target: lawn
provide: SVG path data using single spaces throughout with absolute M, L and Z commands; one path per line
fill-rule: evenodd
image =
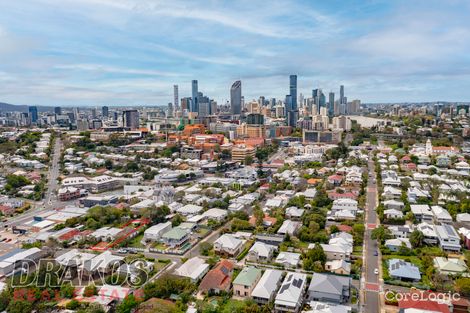
M 142 233 L 131 239 L 127 245 L 129 247 L 139 248 L 143 248 L 145 247 L 141 242 L 144 236 L 144 233 Z
M 353 247 L 353 255 L 358 256 L 362 256 L 363 252 L 363 247 L 362 245 L 358 245 Z

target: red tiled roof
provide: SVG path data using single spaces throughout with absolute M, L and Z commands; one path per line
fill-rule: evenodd
M 352 232 L 352 227 L 347 225 L 345 225 L 339 224 L 341 225 L 337 225 L 338 229 L 343 232 L 348 232 L 348 233 Z
M 231 261 L 224 259 L 217 264 L 215 268 L 208 272 L 201 282 L 199 286 L 199 290 L 207 291 L 211 289 L 227 290 L 230 285 L 232 273 L 234 265 Z

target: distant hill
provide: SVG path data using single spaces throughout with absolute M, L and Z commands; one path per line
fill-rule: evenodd
M 28 112 L 28 105 L 17 105 L 5 103 L 0 102 L 0 111 L 5 112 Z M 53 111 L 53 107 L 43 106 L 37 106 L 39 112 L 42 112 Z

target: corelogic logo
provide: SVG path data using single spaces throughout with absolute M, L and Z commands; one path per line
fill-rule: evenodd
M 421 290 L 417 290 L 409 293 L 397 293 L 390 290 L 385 292 L 385 299 L 388 301 L 393 301 L 395 300 L 399 302 L 402 301 L 429 301 L 436 302 L 440 304 L 446 304 L 455 301 L 459 301 L 461 298 L 460 294 L 458 293 L 447 292 L 443 293 L 425 291 Z
M 10 271 L 11 285 L 13 288 L 20 287 L 60 287 L 65 284 L 70 284 L 75 287 L 85 287 L 91 284 L 103 284 L 136 287 L 141 286 L 147 282 L 153 269 L 153 263 L 142 259 L 136 259 L 129 262 L 124 262 L 123 260 L 108 262 L 104 260 L 95 261 L 91 260 L 87 260 L 82 263 L 72 262 L 68 264 L 62 264 L 58 263 L 53 259 L 42 259 L 37 262 L 30 260 L 23 260 L 13 263 Z

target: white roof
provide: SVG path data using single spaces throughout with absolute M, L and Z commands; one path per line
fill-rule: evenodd
M 301 301 L 302 294 L 306 284 L 307 275 L 305 274 L 288 272 L 276 296 L 275 301 L 276 304 L 282 305 L 290 307 L 296 307 L 298 302 Z
M 282 276 L 282 272 L 278 270 L 267 269 L 252 292 L 251 296 L 266 299 L 270 299 L 271 295 L 276 291 L 278 284 Z
M 286 263 L 293 266 L 297 266 L 299 264 L 301 255 L 299 253 L 285 252 L 280 252 L 276 259 L 276 263 L 286 264 Z
M 192 204 L 186 204 L 186 205 L 180 208 L 176 209 L 176 211 L 183 214 L 183 215 L 196 214 L 200 213 L 203 209 L 203 207 L 201 206 L 196 205 Z
M 262 242 L 256 241 L 250 249 L 249 251 L 252 252 L 252 251 L 256 252 L 259 256 L 267 257 L 270 253 L 272 251 L 277 250 L 277 247 L 272 245 L 267 244 Z
M 277 233 L 282 234 L 290 234 L 290 235 L 296 232 L 297 230 L 301 225 L 301 223 L 299 222 L 294 221 L 290 220 L 285 220 L 282 225 L 279 229 Z
M 240 245 L 243 244 L 243 241 L 235 237 L 231 234 L 224 234 L 215 241 L 214 244 L 219 244 L 223 247 L 225 248 L 232 249 L 236 248 Z
M 212 208 L 203 213 L 202 215 L 208 218 L 219 218 L 224 217 L 228 215 L 227 210 L 225 210 L 217 208 Z
M 145 230 L 144 234 L 153 234 L 157 235 L 168 227 L 172 228 L 170 227 L 172 226 L 171 222 L 167 222 L 163 223 L 160 223 L 152 226 Z
M 184 263 L 177 269 L 176 268 L 175 273 L 179 276 L 186 277 L 190 278 L 194 280 L 198 279 L 201 275 L 203 273 L 209 268 L 209 265 L 202 259 L 198 257 L 194 257 L 190 259 L 189 259 Z

